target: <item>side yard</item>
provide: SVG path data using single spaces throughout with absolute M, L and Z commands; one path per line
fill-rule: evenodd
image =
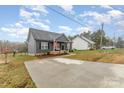
M 33 87 L 31 88 L 35 87 L 35 85 L 31 79 L 24 65 L 24 61 L 26 61 L 38 59 L 37 57 L 30 56 L 23 54 L 18 54 L 14 57 L 13 58 L 11 53 L 10 55 L 9 53 L 8 58 L 9 63 L 7 64 L 0 64 L 0 87 L 5 87 L 3 88 L 10 87 L 8 88 L 14 87 L 14 88 L 18 87 L 22 88 L 20 87 L 24 88 L 25 87 L 31 87 L 29 88 Z M 4 62 L 4 55 L 0 55 L 0 58 L 1 62 Z
M 66 56 L 66 58 L 75 59 L 87 61 L 102 62 L 106 62 L 118 64 L 124 64 L 124 49 L 116 49 L 112 50 L 92 50 L 80 51 L 76 51 L 73 53 L 77 55 Z

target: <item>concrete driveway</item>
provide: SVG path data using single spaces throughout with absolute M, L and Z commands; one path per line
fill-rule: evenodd
M 35 83 L 37 87 L 46 88 L 77 88 L 94 87 L 124 87 L 124 65 L 116 64 L 105 63 L 91 62 L 87 62 L 75 60 L 66 59 L 62 58 L 47 58 L 49 59 L 37 60 L 38 61 L 25 62 L 26 67 L 30 75 Z

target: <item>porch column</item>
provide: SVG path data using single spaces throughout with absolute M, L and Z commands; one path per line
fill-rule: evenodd
M 55 51 L 55 40 L 53 40 L 53 51 Z
M 55 51 L 57 45 L 57 41 L 55 39 L 53 42 L 53 51 Z
M 67 42 L 67 49 L 69 53 L 70 47 L 70 42 Z

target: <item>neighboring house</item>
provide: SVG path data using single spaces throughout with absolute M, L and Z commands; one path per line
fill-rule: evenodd
M 56 51 L 69 50 L 71 46 L 70 45 L 70 40 L 64 35 L 66 34 L 60 34 L 52 32 L 45 31 L 43 30 L 39 30 L 31 28 L 29 28 L 29 32 L 27 41 L 28 49 L 28 54 L 33 55 L 41 54 L 44 53 L 54 51 Z
M 82 35 L 80 37 L 79 35 L 77 36 L 73 39 L 72 40 L 72 49 L 81 50 L 87 50 L 93 48 L 93 47 L 95 43 L 92 41 L 86 38 Z

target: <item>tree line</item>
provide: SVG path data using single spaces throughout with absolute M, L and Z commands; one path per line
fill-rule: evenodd
M 11 42 L 7 40 L 0 40 L 0 53 L 4 53 L 6 52 L 10 53 L 8 52 L 12 53 L 13 51 L 20 52 L 27 52 L 27 44 L 24 42 L 19 43 L 21 42 Z
M 102 34 L 102 46 L 114 46 L 118 48 L 124 48 L 124 39 L 123 41 L 122 37 L 115 38 L 115 37 L 112 38 L 106 35 L 105 31 L 101 31 L 100 29 L 94 32 L 88 31 L 89 32 L 84 32 L 80 34 L 78 34 L 78 35 L 83 36 L 95 42 L 95 48 L 98 49 L 100 48 L 101 36 Z M 72 39 L 76 37 L 77 35 L 74 36 L 69 36 L 70 39 Z

